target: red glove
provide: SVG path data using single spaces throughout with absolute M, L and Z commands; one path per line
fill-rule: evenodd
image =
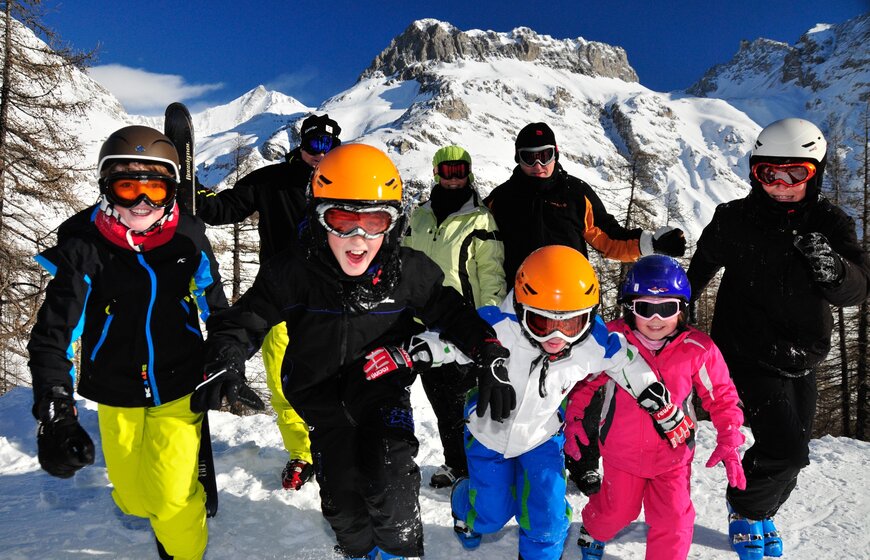
M 589 446 L 589 440 L 582 423 L 583 417 L 575 417 L 567 419 L 564 430 L 565 436 L 564 453 L 575 460 L 579 460 L 582 456 L 578 445 Z
M 408 370 L 413 369 L 414 363 L 410 355 L 405 349 L 395 346 L 385 346 L 377 348 L 365 356 L 368 361 L 364 365 L 365 378 L 370 381 L 401 368 Z
M 738 429 L 734 428 L 719 432 L 717 439 L 717 445 L 706 464 L 707 469 L 713 467 L 720 462 L 724 463 L 729 486 L 742 490 L 746 489 L 746 480 L 739 455 L 737 451 L 740 445 L 744 443 L 745 437 Z

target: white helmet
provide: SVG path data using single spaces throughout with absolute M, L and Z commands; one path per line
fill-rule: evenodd
M 819 128 L 807 120 L 796 118 L 787 118 L 775 122 L 764 128 L 759 135 L 752 149 L 751 158 L 766 158 L 771 157 L 810 160 L 820 163 L 825 159 L 827 144 L 825 139 Z

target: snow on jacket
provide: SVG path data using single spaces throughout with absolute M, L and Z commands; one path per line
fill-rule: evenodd
M 197 216 L 210 225 L 222 225 L 238 223 L 257 212 L 261 263 L 282 250 L 296 245 L 298 241 L 298 227 L 304 218 L 307 203 L 306 191 L 313 169 L 301 157 L 301 149 L 297 148 L 286 155 L 285 161 L 258 169 L 246 175 L 231 188 L 216 193 L 208 189 L 199 189 L 197 195 Z
M 425 253 L 437 263 L 445 274 L 444 285 L 452 287 L 476 307 L 500 304 L 505 295 L 504 250 L 494 218 L 486 207 L 482 205 L 476 193 L 472 192 L 472 196 L 458 211 L 450 215 L 439 226 L 429 201 L 424 203 L 413 212 L 410 219 L 410 232 L 404 237 L 403 245 L 416 249 Z
M 638 229 L 626 229 L 608 212 L 590 185 L 578 178 L 571 176 L 557 163 L 552 176 L 545 180 L 526 176 L 517 165 L 510 179 L 494 189 L 484 201 L 495 217 L 505 246 L 505 276 L 511 284 L 522 261 L 535 250 L 544 246 L 556 244 L 569 246 L 588 256 L 587 243 L 608 258 L 625 262 L 633 262 L 643 255 L 652 253 L 652 233 Z
M 621 334 L 640 351 L 641 356 L 653 369 L 669 390 L 672 401 L 695 420 L 692 399 L 693 390 L 699 395 L 703 408 L 708 411 L 718 433 L 739 428 L 743 422 L 743 412 L 738 406 L 738 396 L 721 353 L 708 335 L 692 327 L 687 328 L 655 354 L 640 343 L 636 335 L 623 319 L 608 323 L 609 330 Z M 694 455 L 694 437 L 684 445 L 673 448 L 659 435 L 649 414 L 637 405 L 635 397 L 620 389 L 606 378 L 599 377 L 587 383 L 580 383 L 571 393 L 566 411 L 566 418 L 573 418 L 587 406 L 596 390 L 601 384 L 608 383 L 601 415 L 599 444 L 602 456 L 620 469 L 637 476 L 651 478 L 680 466 L 690 464 Z
M 596 317 L 588 337 L 574 347 L 568 357 L 550 363 L 546 375 L 541 377 L 545 355 L 524 336 L 513 309 L 513 293 L 511 291 L 499 307 L 486 307 L 478 311 L 492 324 L 500 341 L 511 353 L 507 366 L 510 382 L 516 392 L 518 406 L 504 422 L 493 421 L 487 412 L 482 419 L 476 415 L 476 402 L 470 403 L 467 427 L 472 435 L 488 448 L 509 458 L 518 456 L 538 446 L 560 431 L 563 425 L 562 404 L 568 393 L 577 382 L 603 371 L 628 392 L 637 395 L 657 379 L 655 375 L 620 333 L 609 333 L 601 318 Z
M 47 286 L 45 301 L 39 311 L 28 346 L 36 402 L 54 385 L 64 386 L 71 392 L 75 385 L 73 344 L 81 337 L 81 368 L 78 393 L 99 403 L 121 407 L 140 407 L 161 405 L 191 393 L 202 380 L 203 337 L 200 328 L 200 317 L 211 328 L 211 314 L 227 307 L 216 262 L 202 221 L 182 213 L 173 237 L 164 245 L 139 253 L 116 246 L 101 235 L 93 223 L 99 208 L 95 206 L 78 213 L 61 225 L 58 245 L 39 254 L 35 259 L 54 276 Z
M 829 352 L 833 322 L 830 306 L 858 305 L 870 295 L 870 259 L 857 240 L 853 220 L 823 197 L 792 210 L 771 201 L 765 193 L 754 190 L 747 197 L 719 205 L 710 224 L 704 228 L 687 272 L 694 298 L 698 297 L 719 269 L 725 268 L 718 295 L 710 334 L 729 363 L 754 367 L 760 365 L 772 373 L 790 376 L 803 375 L 822 361 Z M 818 231 L 827 237 L 833 249 L 844 259 L 845 277 L 837 287 L 825 288 L 814 282 L 805 259 L 793 245 L 795 236 Z

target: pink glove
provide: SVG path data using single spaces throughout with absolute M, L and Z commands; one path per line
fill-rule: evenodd
M 579 444 L 589 446 L 589 439 L 585 432 L 582 422 L 583 417 L 575 417 L 572 419 L 567 420 L 564 431 L 565 435 L 565 439 L 564 450 L 565 454 L 576 460 L 580 460 L 581 454 Z
M 746 480 L 739 455 L 737 452 L 738 447 L 744 443 L 745 437 L 738 429 L 732 428 L 719 433 L 717 437 L 717 445 L 706 464 L 707 469 L 713 467 L 722 461 L 725 466 L 727 479 L 730 486 L 744 491 L 746 487 Z

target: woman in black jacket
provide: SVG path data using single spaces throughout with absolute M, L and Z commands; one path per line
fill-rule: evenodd
M 750 156 L 751 193 L 745 198 L 720 205 L 700 238 L 688 272 L 695 300 L 720 268 L 725 269 L 717 297 L 711 334 L 723 354 L 741 398 L 755 441 L 742 460 L 748 484 L 745 491 L 727 488 L 732 545 L 743 559 L 781 555 L 782 543 L 771 520 L 795 486 L 799 471 L 809 463 L 809 445 L 817 398 L 815 368 L 829 352 L 833 321 L 830 306 L 859 305 L 870 293 L 870 262 L 857 239 L 853 221 L 841 210 L 820 195 L 827 146 L 820 129 L 808 121 L 792 118 L 774 122 L 761 132 Z

